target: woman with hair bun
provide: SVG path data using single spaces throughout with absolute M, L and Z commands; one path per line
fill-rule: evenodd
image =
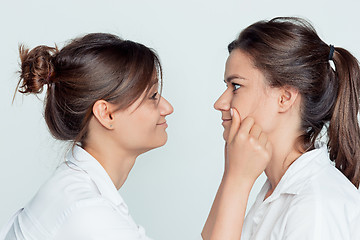
M 110 34 L 95 33 L 73 40 L 60 50 L 45 46 L 39 46 L 31 50 L 20 46 L 21 74 L 18 87 L 20 92 L 26 94 L 36 94 L 46 90 L 44 117 L 51 134 L 57 139 L 73 143 L 73 147 L 69 152 L 64 163 L 59 166 L 53 175 L 40 189 L 31 201 L 22 209 L 18 211 L 0 235 L 0 239 L 43 240 L 58 239 L 64 240 L 97 239 L 101 240 L 120 239 L 137 240 L 148 239 L 143 228 L 135 223 L 129 214 L 127 206 L 117 191 L 124 183 L 138 156 L 143 153 L 166 144 L 167 138 L 165 117 L 173 112 L 173 107 L 159 94 L 159 85 L 162 86 L 162 73 L 159 59 L 153 51 L 142 44 L 122 39 Z
M 229 55 L 224 74 L 227 88 L 213 106 L 222 113 L 225 142 L 225 164 L 224 175 L 202 233 L 203 238 L 212 240 L 287 239 L 341 240 L 360 239 L 360 195 L 358 190 L 360 179 L 360 133 L 358 120 L 360 89 L 360 70 L 358 61 L 346 49 L 327 44 L 320 39 L 314 29 L 307 21 L 297 18 L 275 18 L 269 21 L 261 21 L 251 25 L 242 31 L 237 39 L 228 45 Z M 251 188 L 257 178 L 264 171 L 268 178 L 244 220 L 247 202 Z M 328 142 L 322 142 L 322 131 L 327 132 Z

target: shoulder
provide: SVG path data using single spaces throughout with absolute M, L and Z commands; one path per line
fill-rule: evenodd
M 303 159 L 305 160 L 302 164 L 302 169 L 297 174 L 295 182 L 294 180 L 297 189 L 294 201 L 301 203 L 309 201 L 315 203 L 314 207 L 318 206 L 327 211 L 331 211 L 334 210 L 333 206 L 337 206 L 344 205 L 346 208 L 354 210 L 360 209 L 360 191 L 333 165 L 328 156 L 326 148 L 316 149 L 311 155 L 309 151 L 308 157 Z
M 73 165 L 69 165 L 66 163 L 62 163 L 57 169 L 47 182 L 44 183 L 36 194 L 31 202 L 32 204 L 40 203 L 44 208 L 44 203 L 48 202 L 52 202 L 52 205 L 56 203 L 59 208 L 61 204 L 62 205 L 67 206 L 72 204 L 80 200 L 99 197 L 100 194 L 96 186 L 92 181 L 90 177 L 82 170 L 78 168 Z
M 338 207 L 343 205 L 342 210 L 351 209 L 351 211 L 358 210 L 360 211 L 360 193 L 358 189 L 337 169 L 333 165 L 329 164 L 323 167 L 323 169 L 313 176 L 304 186 L 297 197 L 301 198 L 311 199 L 321 204 L 322 208 L 328 211 L 337 210 L 332 207 L 336 206 Z
M 290 209 L 289 207 L 287 226 L 295 232 L 302 228 L 306 232 L 313 235 L 319 239 L 324 239 L 325 235 L 329 239 L 350 239 L 350 234 L 354 234 L 360 226 L 360 193 L 350 181 L 339 171 L 330 164 L 325 166 L 319 173 L 315 174 L 312 178 L 305 182 L 300 192 L 293 197 Z
M 29 203 L 25 206 L 25 210 L 34 223 L 34 225 L 42 226 L 43 229 L 47 229 L 49 232 L 53 232 L 72 211 L 82 206 L 91 206 L 104 205 L 105 203 L 96 186 L 85 172 L 73 166 L 62 163 L 48 181 L 44 183 Z
M 86 172 L 72 165 L 68 165 L 64 163 L 59 167 L 51 178 L 43 185 L 35 196 L 25 208 L 24 212 L 31 221 L 31 226 L 26 226 L 25 231 L 31 232 L 34 236 L 44 232 L 49 236 L 55 236 L 55 239 L 79 240 L 84 239 L 101 239 L 114 240 L 119 238 L 119 236 L 123 236 L 127 239 L 146 239 L 145 232 L 142 227 L 137 226 L 130 216 L 126 205 L 124 202 L 119 205 L 115 205 L 112 201 L 101 195 L 97 186 Z

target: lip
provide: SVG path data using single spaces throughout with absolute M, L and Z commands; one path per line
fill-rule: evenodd
M 166 121 L 165 121 L 161 123 L 156 124 L 159 126 L 168 126 Z
M 227 124 L 230 123 L 232 119 L 221 119 L 223 120 L 222 124 L 225 128 L 225 125 L 229 125 Z

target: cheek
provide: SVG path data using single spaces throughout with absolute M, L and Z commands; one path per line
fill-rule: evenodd
M 129 111 L 129 114 L 121 118 L 118 122 L 118 128 L 122 130 L 120 131 L 129 138 L 141 138 L 146 137 L 144 136 L 155 129 L 157 121 L 156 114 L 155 110 L 150 109 L 140 106 L 140 107 L 133 111 L 134 112 Z
M 271 131 L 273 119 L 275 119 L 276 113 L 276 100 L 272 97 L 264 93 L 258 91 L 251 94 L 235 95 L 231 103 L 231 107 L 233 107 L 238 110 L 242 120 L 248 117 L 253 117 L 256 123 L 260 125 L 265 132 Z
M 238 111 L 241 117 L 241 119 L 245 119 L 246 117 L 251 116 L 253 117 L 254 114 L 257 110 L 259 105 L 259 96 L 258 96 L 253 93 L 249 93 L 244 91 L 236 94 L 234 96 L 231 102 L 231 107 L 236 108 Z
M 145 136 L 152 132 L 153 132 L 156 127 L 157 120 L 155 114 L 150 112 L 146 113 L 146 112 L 141 113 L 143 114 L 139 114 L 130 120 L 131 127 L 133 131 L 140 135 L 145 135 L 142 137 L 147 137 Z
M 259 103 L 257 109 L 254 113 L 254 117 L 256 122 L 261 126 L 264 132 L 270 133 L 275 125 L 278 114 L 277 107 L 277 103 L 276 99 L 270 97 L 268 98 L 267 98 L 263 101 L 259 101 Z
M 153 102 L 144 102 L 141 106 L 136 109 L 131 115 L 132 121 L 140 123 L 148 124 L 152 124 L 152 123 L 157 121 L 159 115 L 157 107 L 155 106 Z

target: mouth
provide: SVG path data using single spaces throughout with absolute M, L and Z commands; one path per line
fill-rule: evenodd
M 158 125 L 167 125 L 167 122 L 165 121 L 163 122 L 156 124 Z
M 224 127 L 231 123 L 231 120 L 233 119 L 224 119 L 223 117 L 222 121 L 223 120 L 222 124 Z

